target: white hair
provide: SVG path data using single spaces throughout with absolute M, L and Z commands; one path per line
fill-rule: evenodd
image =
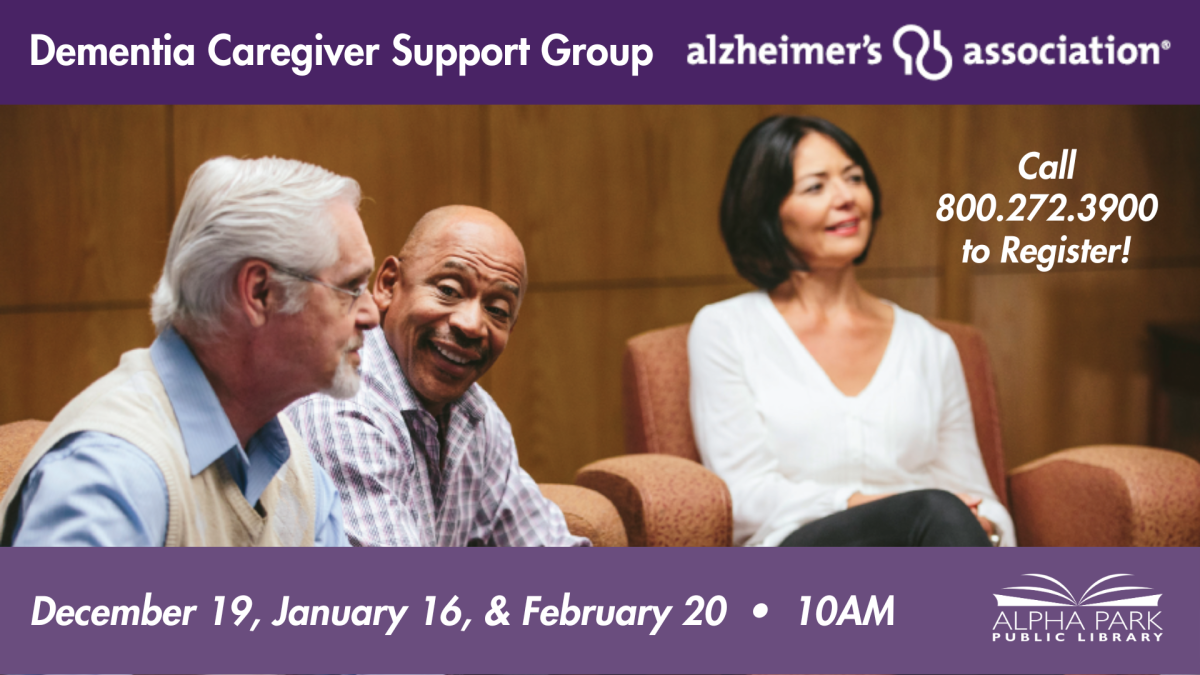
M 361 196 L 358 182 L 311 164 L 271 157 L 245 161 L 226 156 L 208 160 L 192 174 L 171 234 L 162 275 L 152 295 L 151 316 L 159 333 L 171 325 L 182 331 L 211 335 L 220 332 L 224 313 L 236 304 L 235 279 L 242 262 L 258 258 L 278 267 L 309 275 L 335 263 L 339 255 L 337 236 L 329 211 L 330 204 L 341 199 L 357 210 Z M 307 298 L 303 282 L 283 273 L 271 276 L 282 292 L 281 313 L 294 313 L 303 308 Z

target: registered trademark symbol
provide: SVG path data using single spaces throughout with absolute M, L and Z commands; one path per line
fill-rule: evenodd
M 1166 50 L 1170 49 L 1171 45 L 1170 41 L 1168 40 L 1164 40 L 1161 44 L 1162 49 Z

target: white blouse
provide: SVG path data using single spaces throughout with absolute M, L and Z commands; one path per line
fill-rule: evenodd
M 992 490 L 977 443 L 968 391 L 959 356 L 951 338 L 921 317 L 894 305 L 894 325 L 883 357 L 869 385 L 856 396 L 843 395 L 802 344 L 764 291 L 754 291 L 702 308 L 689 332 L 690 404 L 696 440 L 704 465 L 726 481 L 733 498 L 734 544 L 774 546 L 804 524 L 846 509 L 849 497 L 857 491 L 867 495 L 935 488 L 982 497 L 979 512 L 997 526 L 1004 546 L 1016 545 L 1012 520 Z

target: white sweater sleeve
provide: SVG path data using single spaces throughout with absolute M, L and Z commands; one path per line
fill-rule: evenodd
M 789 534 L 803 524 L 846 508 L 847 499 L 856 489 L 852 487 L 832 487 L 807 480 L 790 480 L 779 471 L 772 439 L 756 403 L 756 397 L 763 392 L 753 392 L 745 373 L 745 348 L 728 318 L 706 308 L 697 315 L 688 337 L 690 376 L 690 407 L 697 445 L 704 464 L 726 482 L 733 497 L 734 545 L 777 545 Z
M 995 495 L 983 463 L 977 440 L 969 395 L 960 358 L 952 338 L 939 332 L 937 348 L 940 365 L 943 402 L 938 431 L 938 454 L 932 469 L 937 485 L 952 492 L 961 492 L 984 499 L 978 511 L 998 528 L 1002 546 L 1016 546 L 1015 533 L 1011 517 Z

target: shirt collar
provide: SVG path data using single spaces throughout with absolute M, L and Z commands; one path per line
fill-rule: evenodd
M 235 449 L 243 467 L 248 467 L 250 462 L 217 397 L 189 346 L 173 328 L 168 328 L 159 335 L 150 348 L 150 355 L 178 421 L 192 475 L 197 475 L 218 459 Z M 282 465 L 290 455 L 290 448 L 278 417 L 274 417 L 251 438 L 248 444 L 257 450 L 263 449 L 273 465 Z M 266 487 L 246 483 L 260 483 L 262 480 L 246 479 L 245 472 L 234 471 L 235 477 L 241 472 L 242 493 L 259 492 Z
M 388 343 L 382 328 L 377 328 L 364 332 L 364 360 L 376 360 L 381 364 L 386 382 L 385 386 L 395 395 L 395 402 L 401 411 L 426 411 L 420 400 L 401 369 L 398 359 Z M 461 411 L 475 423 L 484 418 L 486 407 L 481 397 L 477 383 L 473 383 L 458 400 L 451 403 L 449 412 Z

